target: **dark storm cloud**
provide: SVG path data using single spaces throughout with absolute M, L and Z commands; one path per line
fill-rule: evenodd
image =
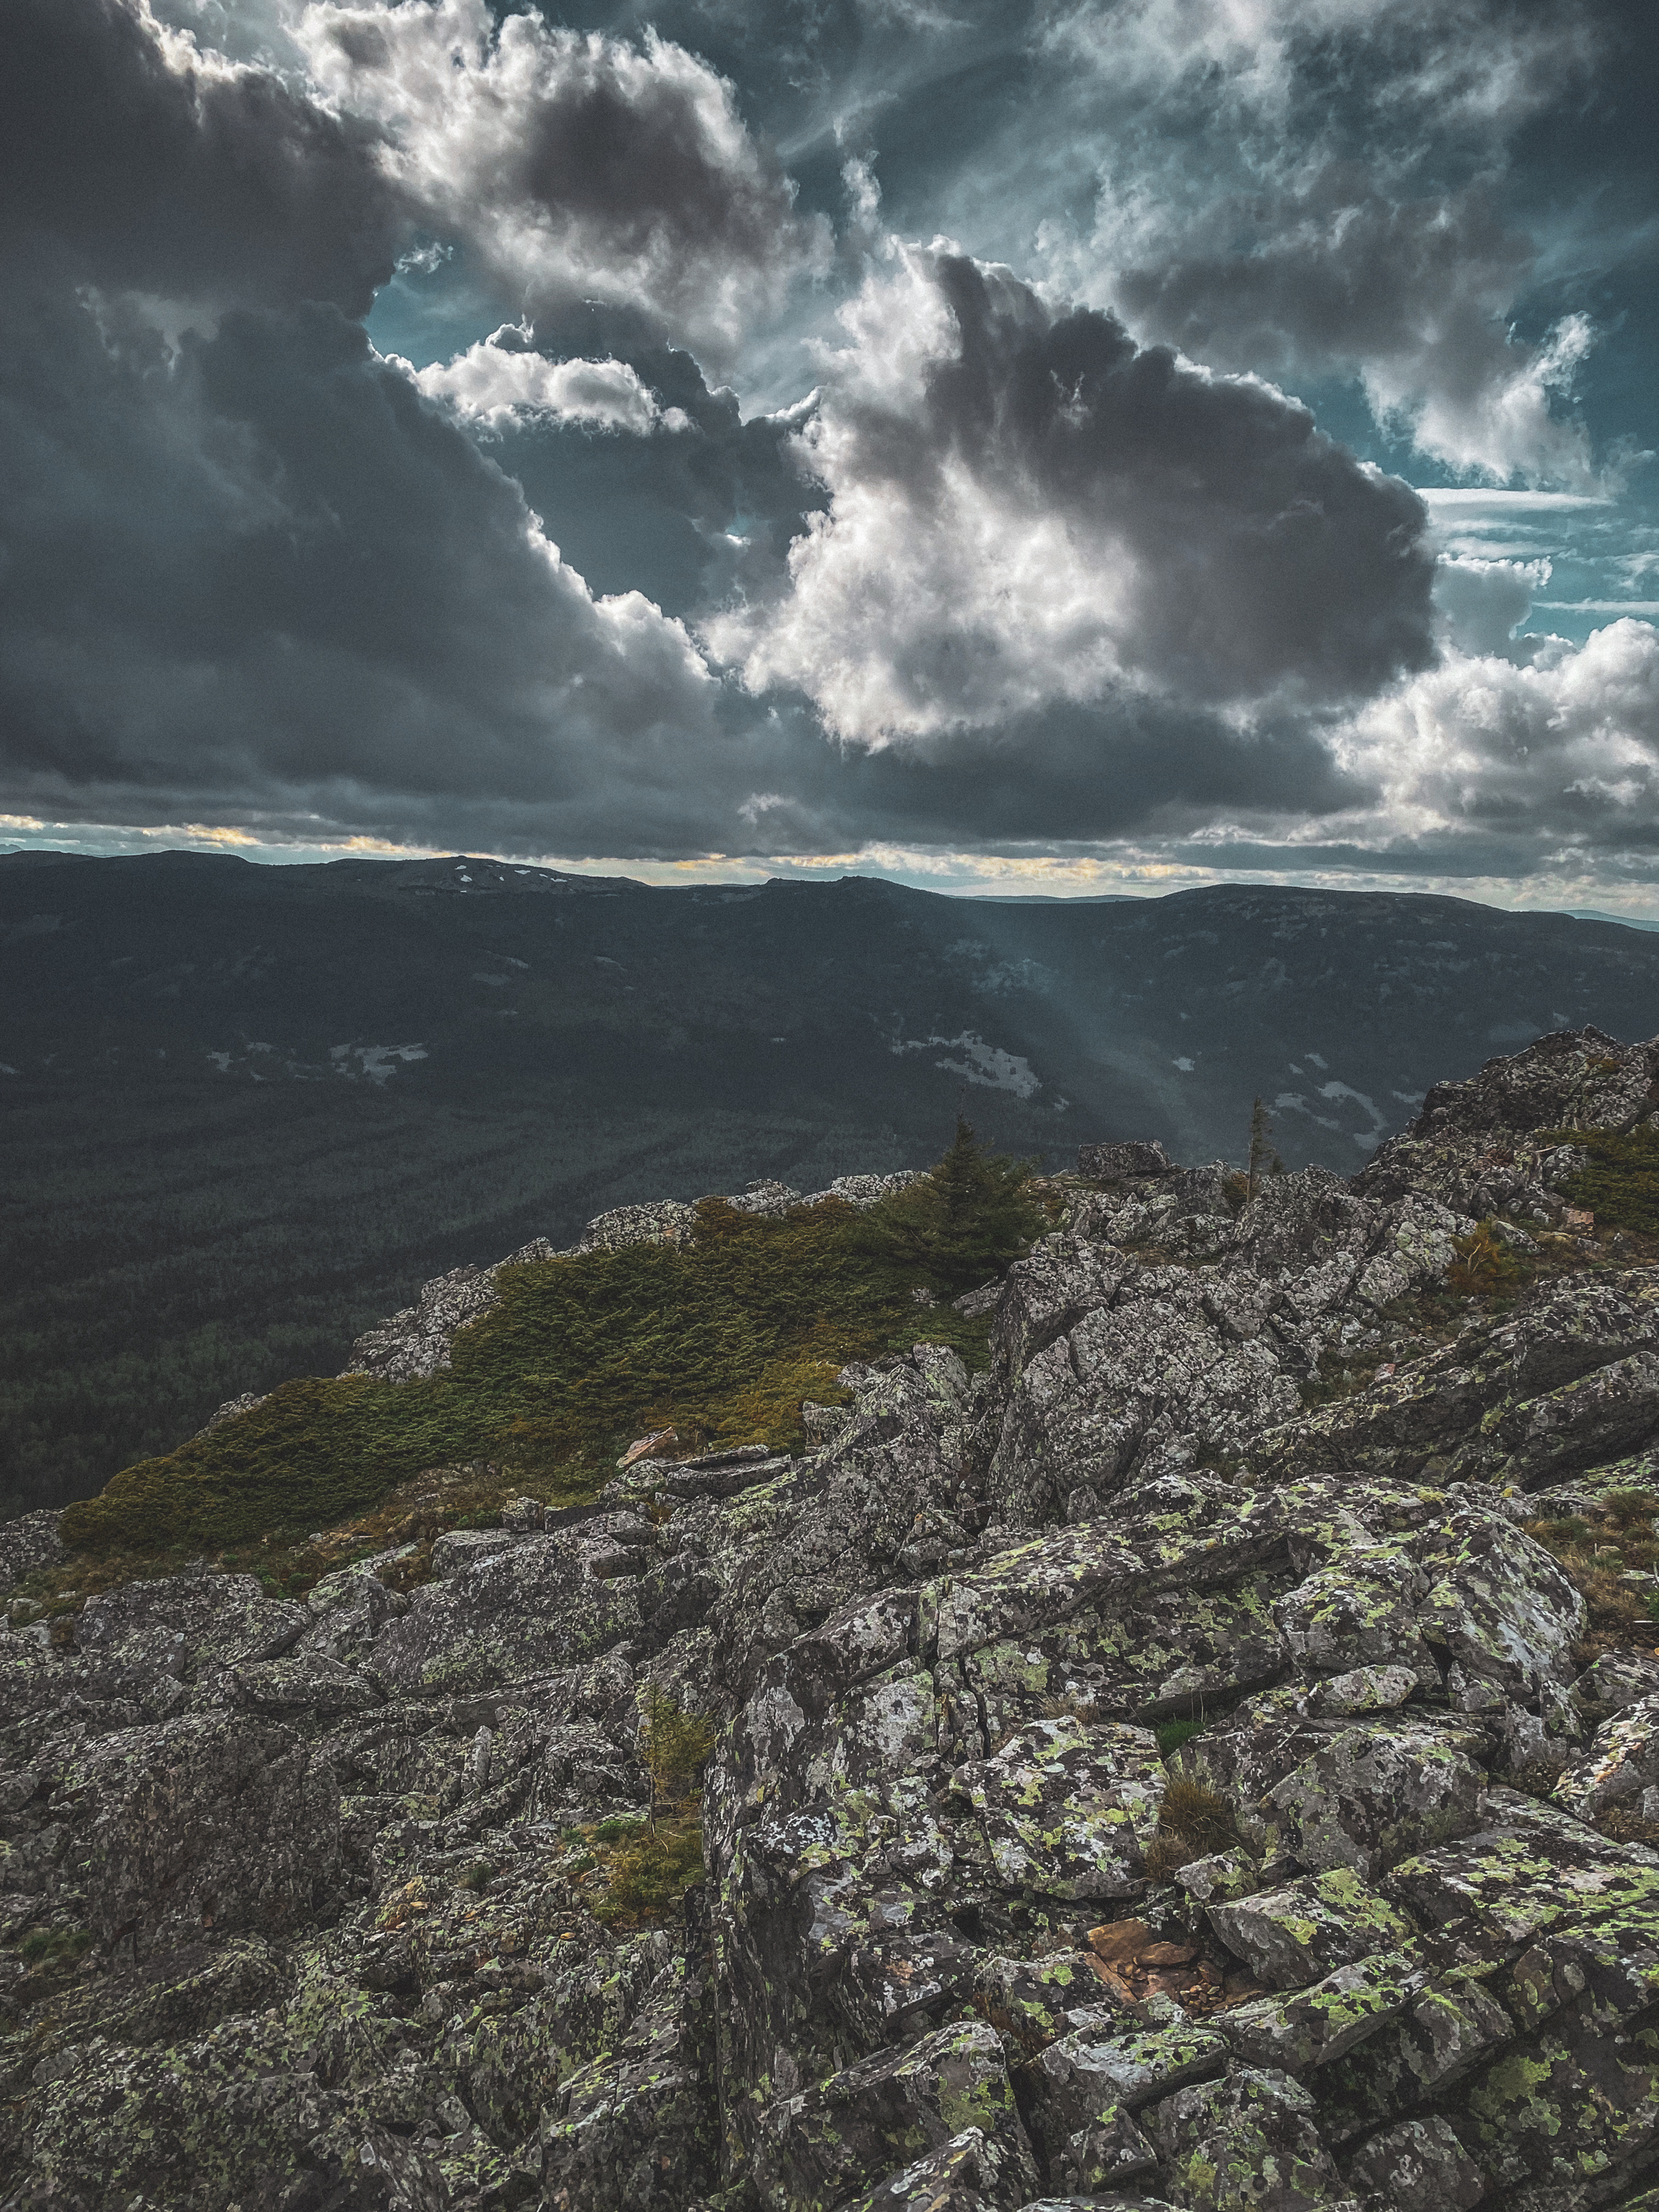
M 369 347 L 357 323 L 402 216 L 366 126 L 343 125 L 264 70 L 200 60 L 135 9 L 95 0 L 27 5 L 0 143 L 24 162 L 0 259 L 0 808 L 105 818 L 246 820 L 447 838 L 446 819 L 477 800 L 601 845 L 716 841 L 751 787 L 745 739 L 717 720 L 719 690 L 685 633 L 635 592 L 598 601 L 542 532 L 519 486 Z
M 1243 734 L 1219 716 L 1125 693 L 1091 707 L 1067 706 L 988 729 L 852 755 L 832 766 L 804 747 L 792 763 L 795 781 L 749 810 L 757 848 L 777 854 L 812 852 L 865 839 L 967 851 L 1102 842 L 1134 835 L 1173 835 L 1224 815 L 1260 823 L 1337 813 L 1364 804 L 1373 794 L 1360 777 L 1338 769 L 1317 731 L 1288 717 Z
M 158 805 L 316 805 L 338 821 L 368 828 L 387 793 L 432 807 L 479 790 L 544 806 L 608 792 L 617 805 L 694 781 L 693 754 L 712 733 L 713 684 L 684 633 L 637 595 L 597 605 L 538 531 L 521 495 L 332 307 L 227 312 L 211 339 L 186 333 L 175 358 L 143 322 L 62 298 L 9 302 L 3 422 L 7 613 L 0 675 L 10 805 L 119 805 L 148 792 Z
M 301 27 L 313 71 L 343 104 L 378 119 L 395 149 L 391 165 L 405 194 L 438 232 L 462 241 L 474 263 L 516 304 L 538 318 L 591 296 L 632 311 L 647 329 L 693 333 L 703 344 L 731 349 L 751 319 L 778 307 L 793 279 L 823 264 L 829 242 L 825 226 L 795 216 L 793 187 L 775 155 L 747 132 L 730 87 L 701 60 L 647 32 L 641 45 L 557 27 L 524 14 L 497 21 L 483 0 L 436 0 L 436 4 L 315 9 Z
M 6 539 L 28 556 L 10 565 L 0 689 L 7 807 L 70 818 L 229 822 L 282 837 L 363 832 L 423 842 L 669 858 L 704 850 L 819 851 L 878 838 L 974 848 L 994 840 L 1116 835 L 1139 825 L 1352 804 L 1358 787 L 1334 773 L 1319 738 L 1290 720 L 1245 742 L 1219 718 L 1132 699 L 1023 720 L 962 742 L 846 761 L 803 710 L 747 703 L 707 679 L 684 635 L 639 597 L 595 604 L 535 529 L 519 489 L 332 308 L 227 313 L 212 338 L 186 335 L 175 358 L 149 325 L 70 301 L 36 301 L 27 327 L 11 320 L 5 358 L 52 363 L 51 391 L 3 383 Z
M 993 724 L 1048 704 L 1096 700 L 1127 685 L 1194 701 L 1246 702 L 1287 687 L 1306 702 L 1363 694 L 1433 655 L 1425 509 L 1408 487 L 1364 467 L 1318 430 L 1307 410 L 1255 380 L 1215 377 L 1133 342 L 1111 317 L 1085 310 L 1057 314 L 1005 270 L 984 270 L 957 256 L 910 252 L 892 280 L 872 283 L 850 320 L 857 343 L 837 361 L 804 441 L 804 463 L 828 488 L 830 506 L 793 556 L 793 590 L 760 616 L 710 625 L 717 643 L 742 654 L 750 685 L 799 684 L 842 737 L 872 744 Z
M 1344 358 L 1406 391 L 1432 335 L 1435 389 L 1492 433 L 1491 394 L 1549 402 L 1547 348 L 1514 358 L 1492 314 L 1525 255 L 1479 163 L 1451 181 L 1357 168 L 1339 131 L 1308 159 L 1308 87 L 1338 84 L 1353 12 L 1339 0 L 1261 0 L 1262 60 L 1235 100 L 1220 0 L 1122 0 L 1109 15 L 1148 119 L 1124 171 L 1148 207 L 1162 179 L 1185 229 L 1121 258 L 1143 317 L 1212 356 L 1202 368 L 960 254 L 892 246 L 866 192 L 836 263 L 735 90 L 686 46 L 494 17 L 479 0 L 316 9 L 289 21 L 291 73 L 195 52 L 131 0 L 16 0 L 0 125 L 0 808 L 82 820 L 219 823 L 295 840 L 349 833 L 506 851 L 623 856 L 853 851 L 871 842 L 972 851 L 1210 835 L 1399 842 L 1538 857 L 1540 839 L 1629 850 L 1658 802 L 1659 654 L 1651 629 L 1625 623 L 1582 653 L 1508 639 L 1529 572 L 1464 574 L 1446 603 L 1486 657 L 1434 656 L 1421 505 L 1320 433 L 1306 409 L 1226 367 Z M 944 84 L 951 53 L 979 58 L 955 112 L 988 145 L 1012 15 L 859 12 L 792 8 L 800 53 L 767 64 L 773 119 L 797 96 L 814 132 L 819 205 L 888 65 L 895 89 Z M 876 269 L 811 404 L 750 417 L 710 365 L 757 362 L 755 330 L 867 247 Z M 436 240 L 489 309 L 413 372 L 376 356 L 360 324 L 376 285 L 416 232 Z M 1216 190 L 1161 128 L 1186 65 L 1158 46 L 1172 23 L 1218 46 L 1218 111 L 1255 135 Z M 1028 133 L 1061 137 L 1079 35 L 1052 17 L 1006 76 Z M 950 164 L 940 89 L 894 115 L 921 118 L 912 179 Z M 1423 11 L 1390 4 L 1401 83 Z M 725 9 L 721 59 L 770 35 Z M 1280 166 L 1267 159 L 1275 112 L 1292 124 Z M 1479 104 L 1474 66 L 1444 98 Z
M 169 51 L 137 10 L 118 0 L 13 0 L 6 13 L 3 79 L 0 79 L 0 198 L 11 252 L 32 245 L 37 264 L 51 265 L 60 280 L 133 289 L 177 301 L 251 304 L 325 299 L 361 313 L 387 275 L 409 217 L 375 161 L 375 136 L 367 125 L 328 113 L 268 70 L 192 58 L 179 41 Z

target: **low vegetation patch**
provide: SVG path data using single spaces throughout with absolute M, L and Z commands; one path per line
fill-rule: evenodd
M 1659 1239 L 1659 1127 L 1645 1126 L 1625 1132 L 1590 1129 L 1562 1129 L 1546 1133 L 1535 1141 L 1548 1146 L 1571 1145 L 1588 1154 L 1588 1166 L 1564 1184 L 1562 1192 L 1574 1206 L 1594 1213 L 1598 1231 L 1620 1231 L 1637 1237 Z
M 1162 1881 L 1195 1859 L 1229 1849 L 1240 1840 L 1235 1814 L 1227 1800 L 1198 1782 L 1179 1776 L 1171 1778 L 1162 1800 L 1158 1832 L 1146 1855 L 1146 1873 L 1155 1881 Z
M 591 1482 L 571 1490 L 556 1479 L 527 1485 L 487 1462 L 428 1469 L 387 1493 L 371 1508 L 324 1530 L 269 1532 L 260 1539 L 206 1551 L 210 1571 L 252 1574 L 273 1597 L 301 1598 L 327 1573 L 380 1554 L 392 1554 L 376 1571 L 387 1588 L 407 1592 L 430 1579 L 434 1538 L 453 1529 L 498 1525 L 502 1506 L 509 1498 L 530 1493 L 553 1508 L 585 1501 L 593 1494 Z M 72 1613 L 91 1595 L 128 1582 L 173 1573 L 204 1553 L 201 1542 L 146 1548 L 120 1546 L 102 1552 L 77 1553 L 63 1564 L 33 1572 L 20 1587 L 28 1596 L 42 1601 L 46 1617 L 68 1632 Z
M 657 1923 L 679 1916 L 686 1891 L 703 1877 L 701 1806 L 692 1802 L 652 1824 L 644 1818 L 632 1823 L 608 1820 L 583 1833 L 586 1844 L 604 1875 L 605 1893 L 592 1905 L 593 1917 L 605 1923 L 635 1926 Z
M 1532 1522 L 1526 1531 L 1554 1555 L 1584 1597 L 1588 1612 L 1587 1630 L 1574 1654 L 1586 1666 L 1605 1650 L 1629 1648 L 1634 1641 L 1650 1647 L 1658 1635 L 1659 1600 L 1621 1577 L 1631 1571 L 1650 1573 L 1659 1567 L 1659 1539 L 1655 1533 L 1655 1516 L 1659 1515 L 1659 1494 L 1644 1487 L 1607 1492 L 1592 1514 Z
M 117 1476 L 100 1496 L 66 1510 L 64 1540 L 86 1554 L 227 1552 L 274 1538 L 288 1547 L 362 1516 L 428 1468 L 483 1463 L 500 1470 L 505 1487 L 542 1496 L 589 1496 L 632 1437 L 672 1425 L 685 1449 L 756 1442 L 782 1449 L 800 1443 L 802 1401 L 836 1402 L 837 1368 L 922 1340 L 951 1343 L 975 1364 L 984 1359 L 988 1326 L 938 1303 L 1003 1269 L 1048 1224 L 1018 1164 L 988 1157 L 964 1123 L 933 1174 L 865 1212 L 835 1200 L 775 1218 L 750 1216 L 720 1199 L 702 1202 L 690 1241 L 585 1254 L 503 1270 L 498 1304 L 455 1338 L 448 1370 L 404 1383 L 362 1376 L 289 1381 L 251 1411 Z
M 1174 1719 L 1158 1725 L 1154 1732 L 1160 1758 L 1167 1759 L 1185 1743 L 1203 1732 L 1205 1723 L 1196 1719 Z
M 71 1965 L 92 1948 L 95 1940 L 91 1931 L 78 1929 L 37 1928 L 25 1935 L 17 1947 L 20 1957 L 37 1972 Z
M 593 1916 L 603 1923 L 631 1926 L 654 1923 L 679 1916 L 686 1891 L 703 1876 L 700 1775 L 714 1742 L 714 1730 L 705 1716 L 686 1711 L 653 1684 L 645 1692 L 637 1748 L 650 1784 L 647 1808 L 641 1814 L 617 1816 L 566 1832 L 566 1839 L 579 1850 L 578 1870 L 600 1875 L 604 1893 L 592 1902 Z
M 1458 1295 L 1486 1297 L 1520 1290 L 1528 1274 L 1521 1254 L 1506 1240 L 1495 1221 L 1481 1221 L 1472 1232 L 1455 1240 L 1455 1258 L 1446 1276 L 1448 1288 Z

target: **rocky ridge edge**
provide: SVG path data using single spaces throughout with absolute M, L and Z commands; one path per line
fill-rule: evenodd
M 1015 2208 L 1574 2208 L 1659 2203 L 1659 1852 L 1606 1833 L 1610 1809 L 1659 1820 L 1659 1659 L 1637 1649 L 1583 1659 L 1584 1599 L 1526 1524 L 1644 1489 L 1659 1474 L 1659 1267 L 1565 1273 L 1437 1344 L 1413 1340 L 1409 1303 L 1443 1281 L 1479 1207 L 1547 1226 L 1569 1218 L 1540 1129 L 1633 1127 L 1654 1115 L 1659 1047 L 1558 1036 L 1441 1091 L 1352 1185 L 1316 1170 L 1270 1182 L 1239 1212 L 1224 1170 L 1146 1163 L 1087 1190 L 997 1292 L 988 1373 L 934 1346 L 858 1370 L 808 1453 L 639 1461 L 594 1507 L 551 1517 L 530 1501 L 437 1544 L 433 1582 L 404 1596 L 362 1560 L 286 1603 L 246 1575 L 185 1573 L 90 1598 L 63 1646 L 36 1626 L 0 1632 L 0 2039 L 8 2208 L 547 2207 L 550 2212 L 1015 2212 Z M 705 1793 L 707 1877 L 676 1925 L 629 1932 L 599 1921 L 581 1834 L 641 1805 L 640 1693 L 649 1684 L 723 1721 Z M 394 1376 L 479 1311 L 437 1286 L 375 1336 Z M 0 1530 L 0 1577 L 18 1579 L 56 1540 L 40 1515 Z M 1345 1364 L 1376 1368 L 1370 1382 L 1310 1407 L 1309 1386 Z M 1181 1720 L 1200 1727 L 1160 1756 L 1158 1729 Z

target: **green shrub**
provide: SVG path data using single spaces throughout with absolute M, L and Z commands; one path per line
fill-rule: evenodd
M 17 1946 L 21 1958 L 39 1971 L 73 1964 L 93 1947 L 95 1938 L 89 1930 L 55 1929 L 32 1929 Z
M 638 1753 L 652 1782 L 651 1817 L 654 1824 L 658 1804 L 682 1805 L 689 1799 L 696 1779 L 714 1746 L 714 1730 L 704 1715 L 684 1712 L 672 1698 L 652 1684 L 646 1691 Z
M 607 1894 L 593 1909 L 600 1921 L 663 1919 L 678 1912 L 685 1891 L 703 1875 L 703 1861 L 701 1822 L 695 1812 L 689 1812 L 672 1823 L 659 1823 L 654 1831 L 643 1824 L 608 1853 L 605 1862 Z
M 66 1510 L 64 1540 L 82 1553 L 210 1551 L 337 1525 L 428 1468 L 491 1461 L 527 1486 L 591 1486 L 632 1437 L 672 1425 L 687 1447 L 759 1441 L 781 1449 L 801 1443 L 801 1401 L 834 1402 L 837 1367 L 922 1340 L 952 1343 L 970 1360 L 983 1361 L 988 1327 L 942 1306 L 920 1312 L 911 1293 L 918 1285 L 946 1294 L 1006 1265 L 1047 1223 L 1022 1190 L 1023 1169 L 983 1153 L 963 1123 L 935 1172 L 865 1213 L 836 1200 L 775 1218 L 749 1216 L 720 1199 L 702 1203 L 690 1241 L 583 1254 L 502 1270 L 498 1304 L 454 1339 L 450 1368 L 405 1383 L 365 1376 L 292 1380 L 249 1412 L 117 1475 L 100 1496 Z
M 1589 1129 L 1563 1129 L 1546 1133 L 1534 1141 L 1544 1146 L 1572 1145 L 1589 1155 L 1587 1168 L 1562 1184 L 1563 1194 L 1577 1206 L 1594 1212 L 1599 1228 L 1659 1237 L 1659 1127 L 1649 1125 L 1624 1132 Z
M 1205 1723 L 1194 1719 L 1176 1719 L 1159 1724 L 1155 1732 L 1159 1757 L 1166 1759 L 1183 1744 L 1203 1732 Z
M 606 1819 L 593 1826 L 590 1833 L 597 1842 L 612 1845 L 630 1837 L 647 1825 L 643 1816 L 619 1816 Z

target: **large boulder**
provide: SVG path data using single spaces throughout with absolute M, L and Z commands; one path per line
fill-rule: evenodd
M 198 1938 L 203 1930 L 280 1932 L 307 1920 L 337 1892 L 339 1877 L 339 1791 L 331 1770 L 280 1726 L 238 1716 L 210 1713 L 112 1733 L 88 1743 L 63 1771 L 51 1808 L 70 1829 L 60 1878 L 83 1897 L 90 1925 L 108 1949 L 130 1938 L 136 1950 Z
M 1592 1027 L 1549 1033 L 1519 1054 L 1487 1061 L 1474 1079 L 1431 1088 L 1418 1116 L 1401 1133 L 1385 1141 L 1355 1181 L 1355 1189 L 1368 1197 L 1396 1198 L 1409 1191 L 1429 1193 L 1461 1212 L 1478 1217 L 1516 1211 L 1546 1218 L 1560 1208 L 1553 1179 L 1571 1173 L 1576 1164 L 1570 1149 L 1550 1144 L 1547 1133 L 1570 1128 L 1626 1129 L 1654 1115 L 1654 1083 L 1659 1076 L 1659 1040 L 1628 1046 Z
M 577 1544 L 557 1533 L 524 1537 L 413 1593 L 408 1613 L 388 1622 L 374 1644 L 368 1669 L 388 1693 L 480 1691 L 554 1672 L 592 1657 L 640 1631 L 639 1603 L 629 1583 L 595 1578 Z

